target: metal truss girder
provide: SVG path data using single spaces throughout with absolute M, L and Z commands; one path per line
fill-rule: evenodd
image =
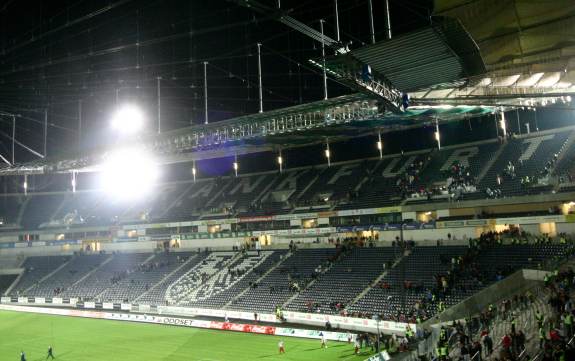
M 245 7 L 266 15 L 277 14 L 277 20 L 283 24 L 333 49 L 338 53 L 343 54 L 348 51 L 337 41 L 316 30 L 292 17 L 288 16 L 285 12 L 280 9 L 271 7 L 254 0 L 229 0 L 240 6 Z
M 394 87 L 382 76 L 378 74 L 364 74 L 364 70 L 366 65 L 346 54 L 347 60 L 340 62 L 331 62 L 326 64 L 326 70 L 327 74 L 334 78 L 339 82 L 357 91 L 377 97 L 385 104 L 387 109 L 395 113 L 402 113 L 402 93 Z M 312 59 L 308 61 L 313 65 L 323 70 L 324 65 L 320 62 Z
M 246 122 L 237 122 L 229 123 L 225 122 L 221 124 L 215 123 L 202 127 L 194 127 L 180 131 L 176 134 L 160 137 L 154 141 L 152 147 L 154 152 L 161 154 L 180 152 L 187 152 L 220 146 L 229 143 L 239 142 L 252 138 L 264 138 L 268 136 L 304 131 L 344 123 L 370 119 L 378 114 L 377 100 L 367 99 L 347 103 L 334 105 L 319 109 L 312 109 L 295 112 L 288 112 L 266 116 L 265 113 Z

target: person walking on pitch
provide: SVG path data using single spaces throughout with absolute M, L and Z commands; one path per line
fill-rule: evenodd
M 53 350 L 52 346 L 49 346 L 47 355 L 46 360 L 48 360 L 48 358 L 55 359 L 54 355 L 53 354 Z

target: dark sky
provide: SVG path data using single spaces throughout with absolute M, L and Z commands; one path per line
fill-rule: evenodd
M 0 112 L 21 114 L 17 121 L 17 138 L 36 150 L 42 149 L 44 111 L 49 115 L 48 155 L 76 152 L 78 148 L 78 109 L 81 102 L 83 127 L 81 144 L 84 149 L 106 142 L 107 125 L 116 103 L 136 103 L 143 107 L 151 123 L 155 122 L 156 106 L 156 79 L 161 76 L 163 129 L 173 129 L 203 122 L 203 61 L 208 61 L 209 116 L 211 122 L 254 112 L 258 110 L 256 42 L 262 42 L 263 59 L 264 109 L 272 109 L 322 99 L 321 76 L 309 70 L 307 59 L 320 56 L 319 44 L 264 15 L 245 9 L 225 0 L 18 0 L 0 0 Z M 369 41 L 368 0 L 339 0 L 342 39 L 357 46 Z M 390 0 L 393 33 L 398 34 L 428 25 L 433 0 Z M 319 19 L 326 19 L 326 35 L 334 36 L 333 0 L 282 0 L 280 5 L 298 19 L 319 30 Z M 11 117 L 0 117 L 0 154 L 8 156 L 10 149 Z M 383 1 L 373 0 L 377 39 L 383 38 Z M 330 81 L 329 88 L 330 96 L 345 94 L 348 90 Z M 16 154 L 16 159 L 25 162 L 34 158 L 20 147 Z M 277 0 L 260 0 L 269 5 L 275 5 Z

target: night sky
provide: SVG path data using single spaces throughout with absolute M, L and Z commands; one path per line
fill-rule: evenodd
M 199 1 L 157 0 L 78 0 L 8 1 L 0 1 L 0 112 L 21 114 L 17 122 L 17 138 L 35 149 L 42 149 L 44 111 L 48 112 L 49 125 L 48 155 L 73 154 L 78 151 L 78 118 L 80 101 L 82 110 L 82 146 L 84 150 L 103 144 L 109 139 L 107 124 L 117 103 L 134 103 L 144 108 L 151 124 L 155 123 L 157 78 L 161 77 L 163 129 L 169 130 L 203 122 L 203 62 L 208 60 L 209 117 L 212 122 L 258 111 L 256 42 L 262 42 L 263 59 L 264 109 L 273 109 L 322 99 L 321 76 L 310 69 L 307 60 L 321 55 L 319 44 L 270 18 L 224 0 Z M 339 0 L 340 20 L 342 40 L 352 41 L 354 48 L 369 41 L 368 0 Z M 398 34 L 427 25 L 432 7 L 432 0 L 391 0 L 393 32 Z M 281 6 L 297 19 L 319 30 L 319 19 L 326 19 L 326 35 L 334 36 L 334 15 L 333 0 L 292 1 L 282 0 Z M 8 155 L 11 118 L 4 116 L 0 125 L 0 153 Z M 383 29 L 383 2 L 373 1 L 377 37 L 381 40 Z M 346 89 L 330 81 L 329 97 L 349 93 Z M 15 157 L 22 162 L 34 157 L 19 148 Z M 276 0 L 261 0 L 274 7 Z
M 37 150 L 43 150 L 43 114 L 48 113 L 48 157 L 73 156 L 113 141 L 108 124 L 116 104 L 133 103 L 143 107 L 152 132 L 156 119 L 156 79 L 161 76 L 163 130 L 168 130 L 203 123 L 203 62 L 208 61 L 209 116 L 211 122 L 258 112 L 256 43 L 262 43 L 264 111 L 322 99 L 322 77 L 307 64 L 308 59 L 320 57 L 321 49 L 318 43 L 274 20 L 267 14 L 259 14 L 224 0 L 106 0 L 28 1 L 0 0 L 0 113 L 17 113 L 17 139 Z M 338 0 L 342 40 L 357 47 L 369 42 L 368 0 Z M 429 25 L 433 8 L 432 0 L 390 0 L 393 36 Z M 333 0 L 282 0 L 281 5 L 290 15 L 319 30 L 319 19 L 326 19 L 326 35 L 334 37 Z M 496 136 L 492 117 L 485 117 L 444 127 L 445 135 L 442 140 L 445 145 Z M 434 146 L 432 129 L 421 128 L 399 136 L 393 134 L 384 136 L 385 154 Z M 354 159 L 376 155 L 375 138 L 362 138 L 331 145 L 334 161 Z M 322 145 L 284 152 L 287 167 L 317 164 L 323 161 Z M 257 154 L 241 158 L 242 172 L 273 169 L 277 166 L 273 154 Z M 0 154 L 10 157 L 11 117 L 0 115 Z M 201 175 L 208 176 L 231 171 L 232 158 L 199 165 Z M 383 1 L 374 0 L 376 38 L 383 39 Z M 329 97 L 350 93 L 348 89 L 329 81 Z M 34 156 L 17 146 L 16 161 L 21 162 L 33 160 Z M 82 137 L 79 143 L 78 123 L 81 103 Z M 260 0 L 273 7 L 277 0 Z M 525 120 L 534 116 L 525 111 Z

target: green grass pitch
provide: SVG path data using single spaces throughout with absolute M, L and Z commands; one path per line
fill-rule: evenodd
M 172 326 L 55 316 L 4 311 L 0 311 L 0 361 L 19 361 L 20 350 L 25 351 L 28 361 L 42 361 L 46 359 L 48 345 L 53 345 L 56 360 L 69 361 L 130 361 L 153 360 L 220 361 L 293 360 L 301 361 L 364 360 L 369 356 L 365 353 L 361 355 L 353 355 L 353 345 L 345 343 L 329 342 L 327 349 L 320 349 L 320 340 L 315 340 L 200 329 Z M 277 344 L 281 338 L 285 341 L 286 353 L 279 356 Z

